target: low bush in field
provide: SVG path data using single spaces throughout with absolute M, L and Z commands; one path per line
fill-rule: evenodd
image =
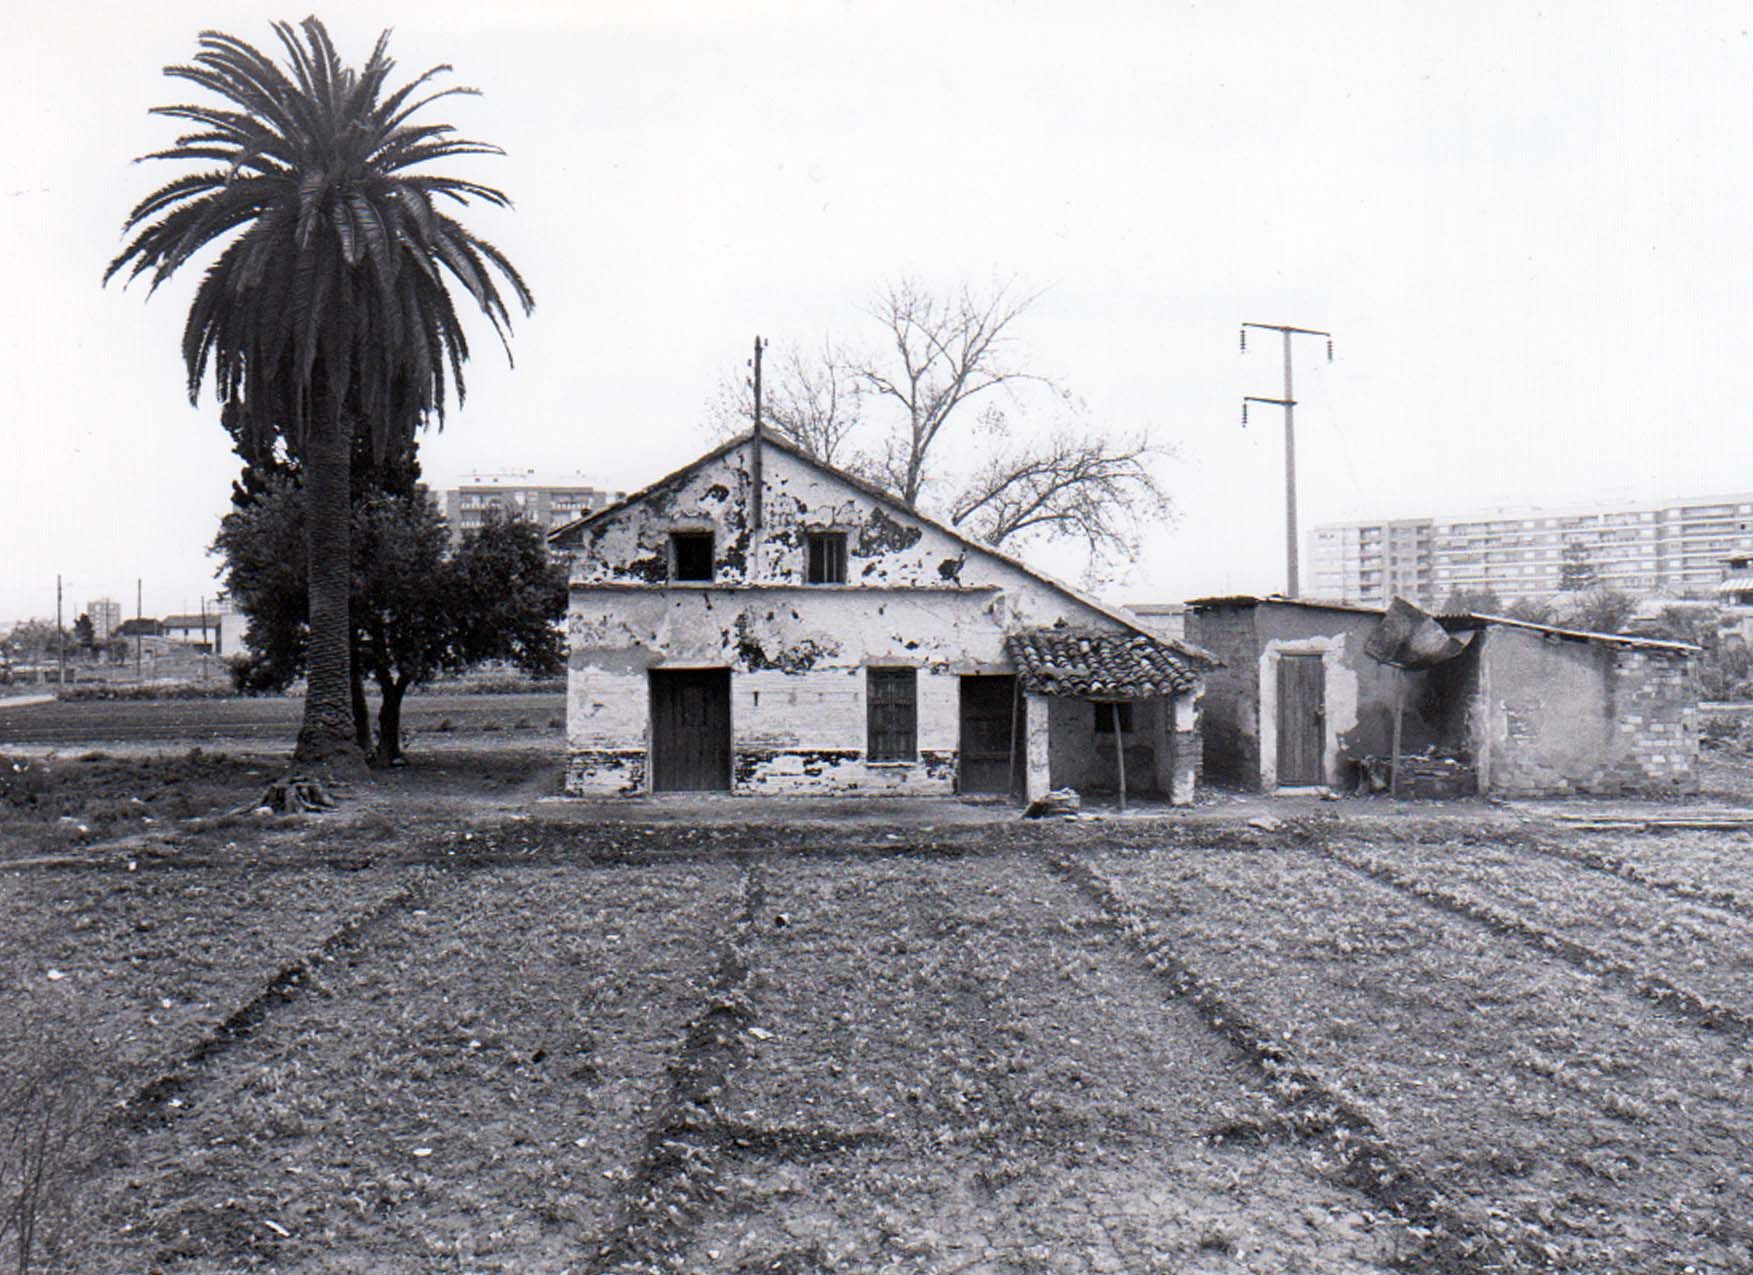
M 99 1161 L 108 1133 L 102 1084 L 89 1065 L 85 1046 L 69 1031 L 37 1026 L 6 1043 L 7 1062 L 0 1070 L 0 1256 L 0 1266 L 24 1275 L 36 1270 L 68 1269 L 59 1263 L 79 1228 L 89 1170 Z
M 43 853 L 108 837 L 140 832 L 161 821 L 177 820 L 235 805 L 241 792 L 258 783 L 263 772 L 255 762 L 195 748 L 181 754 L 126 758 L 93 751 L 74 758 L 0 755 L 0 860 L 15 854 Z
M 562 693 L 567 689 L 565 676 L 537 677 L 508 674 L 476 677 L 466 676 L 453 679 L 441 679 L 415 686 L 412 693 L 417 694 L 444 695 L 472 694 L 491 695 Z
M 228 682 L 207 684 L 191 683 L 168 683 L 157 685 L 122 685 L 90 684 L 69 686 L 60 690 L 57 696 L 59 700 L 72 702 L 87 701 L 138 701 L 236 699 L 237 693 Z

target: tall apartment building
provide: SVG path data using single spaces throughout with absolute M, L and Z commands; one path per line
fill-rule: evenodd
M 532 471 L 470 474 L 458 486 L 433 493 L 455 540 L 460 540 L 465 532 L 480 527 L 492 509 L 505 516 L 530 519 L 548 530 L 621 499 L 625 492 L 601 490 L 587 485 L 536 481 Z
M 100 644 L 108 641 L 120 626 L 122 621 L 122 611 L 119 603 L 110 598 L 99 598 L 86 603 L 86 613 L 89 617 L 93 628 L 94 640 Z
M 1452 592 L 1493 591 L 1503 602 L 1550 596 L 1583 575 L 1607 587 L 1635 595 L 1710 596 L 1722 578 L 1722 563 L 1729 554 L 1753 542 L 1753 492 L 1661 502 L 1603 504 L 1556 509 L 1504 510 L 1446 518 L 1422 518 L 1329 524 L 1316 527 L 1308 534 L 1311 596 L 1368 604 L 1383 604 L 1397 595 L 1426 608 L 1439 608 Z

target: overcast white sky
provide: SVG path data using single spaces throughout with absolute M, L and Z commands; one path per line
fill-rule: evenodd
M 1186 3 L 498 3 L 390 0 L 324 15 L 349 59 L 361 60 L 381 26 L 408 76 L 444 60 L 485 93 L 433 113 L 511 152 L 481 170 L 517 200 L 517 212 L 474 220 L 518 262 L 539 296 L 509 372 L 489 333 L 478 334 L 467 407 L 422 445 L 428 479 L 514 466 L 638 487 L 705 448 L 701 405 L 758 331 L 779 342 L 857 331 L 856 305 L 885 280 L 908 274 L 941 286 L 1011 277 L 1045 294 L 1018 329 L 1037 365 L 1081 393 L 1113 429 L 1150 427 L 1184 454 L 1165 474 L 1183 517 L 1156 535 L 1121 597 L 1138 601 L 1283 586 L 1281 431 L 1272 411 L 1239 428 L 1239 397 L 1280 392 L 1274 348 L 1236 349 L 1243 319 L 1334 330 L 1338 362 L 1312 341 L 1298 354 L 1299 456 L 1304 524 L 1357 516 L 1753 487 L 1753 8 L 1746 0 L 1669 3 Z M 269 18 L 304 16 L 279 4 L 133 2 L 14 6 L 0 58 L 0 107 L 15 139 L 0 190 L 9 297 L 0 311 L 0 621 L 53 613 L 55 573 L 68 577 L 68 621 L 91 597 L 113 595 L 132 613 L 137 576 L 150 614 L 193 609 L 215 590 L 210 543 L 237 467 L 209 397 L 188 406 L 177 344 L 194 276 L 155 295 L 98 286 L 128 207 L 175 169 L 127 162 L 175 135 L 145 110 L 193 92 L 160 74 L 213 25 L 270 48 Z

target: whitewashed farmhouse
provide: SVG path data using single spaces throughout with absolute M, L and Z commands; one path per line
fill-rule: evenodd
M 741 794 L 1006 794 L 1032 798 L 1052 787 L 1139 792 L 1190 803 L 1199 763 L 1197 707 L 1207 656 L 918 514 L 879 490 L 810 457 L 780 439 L 743 435 L 618 503 L 555 530 L 551 543 L 572 556 L 566 787 L 580 795 L 722 790 Z

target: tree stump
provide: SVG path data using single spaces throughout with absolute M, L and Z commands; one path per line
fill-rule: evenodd
M 280 813 L 292 814 L 335 809 L 336 802 L 320 780 L 306 776 L 287 776 L 270 783 L 258 799 L 239 808 L 234 813 L 240 814 L 265 809 Z

